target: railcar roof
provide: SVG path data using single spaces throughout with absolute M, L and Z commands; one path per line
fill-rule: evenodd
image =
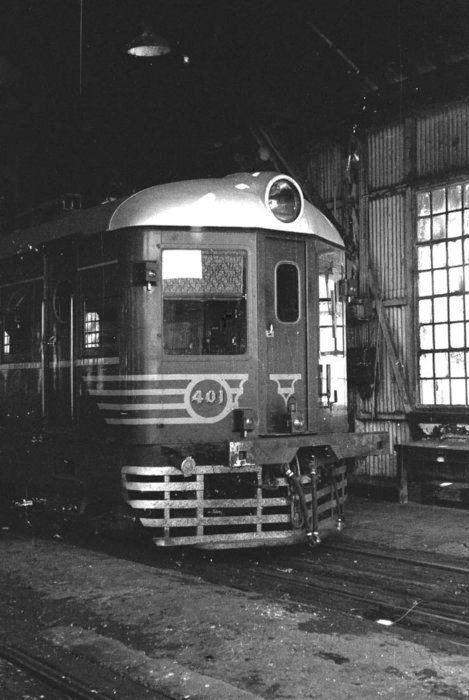
M 0 256 L 5 257 L 37 248 L 41 244 L 64 237 L 82 234 L 87 235 L 101 231 L 114 230 L 130 227 L 153 226 L 163 227 L 256 228 L 314 235 L 337 246 L 343 247 L 343 240 L 334 226 L 316 207 L 305 201 L 300 215 L 293 223 L 284 223 L 276 218 L 266 202 L 266 193 L 272 180 L 279 177 L 279 173 L 260 172 L 256 173 L 240 173 L 217 179 L 204 179 L 175 182 L 151 187 L 119 200 L 89 209 L 71 213 L 63 218 L 28 229 L 17 231 L 0 240 Z

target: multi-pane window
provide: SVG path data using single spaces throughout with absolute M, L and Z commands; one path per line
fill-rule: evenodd
M 3 351 L 5 355 L 9 355 L 11 346 L 10 343 L 10 334 L 6 331 L 4 331 L 3 338 Z
M 99 314 L 95 312 L 89 312 L 85 314 L 84 325 L 84 345 L 86 349 L 99 347 L 100 343 L 100 321 Z
M 82 348 L 86 356 L 111 356 L 117 352 L 118 295 L 117 265 L 113 263 L 99 265 L 94 265 L 88 268 L 83 268 L 79 270 L 80 292 L 82 302 Z
M 417 201 L 418 307 L 419 333 L 419 367 L 420 403 L 431 405 L 468 405 L 469 399 L 469 183 L 451 185 L 419 193 Z

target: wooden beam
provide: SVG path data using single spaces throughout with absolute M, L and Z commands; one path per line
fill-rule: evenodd
M 382 299 L 381 290 L 372 265 L 371 260 L 368 263 L 368 282 L 373 298 L 386 349 L 391 365 L 393 373 L 404 408 L 406 414 L 412 411 L 412 404 L 410 399 L 403 365 L 399 357 L 399 353 L 395 344 L 385 305 Z

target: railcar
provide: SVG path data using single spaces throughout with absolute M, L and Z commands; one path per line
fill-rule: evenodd
M 78 499 L 82 513 L 112 506 L 122 498 L 158 545 L 247 546 L 314 541 L 341 522 L 346 495 L 346 461 L 389 450 L 386 433 L 355 434 L 348 430 L 344 296 L 345 255 L 342 238 L 329 220 L 306 200 L 293 178 L 277 173 L 258 172 L 159 185 L 90 209 L 71 212 L 54 221 L 9 233 L 0 239 L 0 478 L 7 493 L 22 487 L 27 495 L 48 498 L 61 494 Z

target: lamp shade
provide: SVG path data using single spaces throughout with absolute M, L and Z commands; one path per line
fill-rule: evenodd
M 149 30 L 145 30 L 142 34 L 133 40 L 129 45 L 127 49 L 127 53 L 133 56 L 140 57 L 145 57 L 149 58 L 166 55 L 171 51 L 171 46 L 169 42 L 166 38 L 157 35 Z

